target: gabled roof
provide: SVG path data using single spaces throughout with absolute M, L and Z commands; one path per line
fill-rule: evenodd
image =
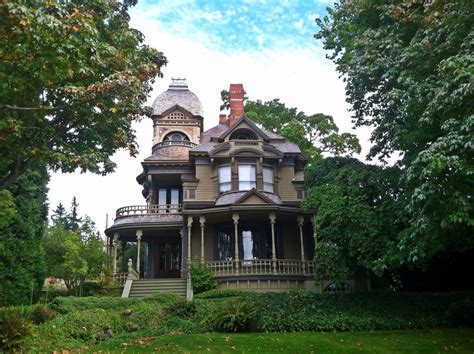
M 265 141 L 268 141 L 269 139 L 268 135 L 261 129 L 251 120 L 248 118 L 244 116 L 244 117 L 238 119 L 234 126 L 233 126 L 227 130 L 219 136 L 219 140 L 222 141 L 233 132 L 238 129 L 241 128 L 242 125 L 246 123 L 253 131 Z
M 256 203 L 261 204 L 276 204 L 276 203 L 266 196 L 254 188 L 252 188 L 252 189 L 238 199 L 236 200 L 234 204 L 248 204 L 244 202 L 246 201 L 250 201 L 248 200 L 253 199 L 253 203 L 250 204 L 256 204 L 255 201 L 259 201 Z

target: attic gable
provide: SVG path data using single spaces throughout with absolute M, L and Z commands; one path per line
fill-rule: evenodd
M 229 138 L 232 134 L 240 129 L 245 129 L 255 133 L 258 138 L 263 140 L 267 142 L 270 141 L 268 135 L 263 132 L 255 123 L 248 118 L 244 116 L 237 121 L 238 122 L 219 136 L 218 140 L 222 142 L 223 141 L 229 140 Z
M 188 118 L 193 118 L 193 114 L 189 111 L 183 107 L 178 104 L 175 104 L 175 105 L 169 108 L 161 114 L 161 117 L 164 118 L 169 118 L 173 119 L 176 118 L 170 115 L 177 114 L 181 114 L 187 117 Z

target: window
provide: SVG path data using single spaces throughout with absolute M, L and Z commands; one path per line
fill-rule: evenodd
M 228 192 L 231 190 L 231 167 L 229 166 L 220 166 L 218 169 L 219 193 L 223 193 Z
M 269 192 L 274 192 L 274 178 L 273 173 L 274 175 L 274 169 L 271 167 L 263 167 L 263 190 Z
M 248 129 L 239 129 L 237 130 L 231 134 L 230 139 L 231 140 L 257 140 L 258 138 L 254 132 Z
M 234 237 L 231 228 L 222 228 L 217 231 L 217 251 L 216 260 L 232 260 L 234 257 Z
M 256 187 L 256 170 L 255 165 L 239 165 L 238 167 L 239 183 L 239 190 L 249 190 Z
M 297 199 L 299 200 L 304 198 L 304 190 L 296 190 L 297 195 Z
M 164 139 L 164 141 L 189 141 L 189 139 L 184 133 L 178 132 L 174 132 L 167 134 Z

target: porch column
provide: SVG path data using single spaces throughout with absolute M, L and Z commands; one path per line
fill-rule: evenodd
M 204 216 L 201 216 L 199 219 L 201 230 L 201 262 L 204 262 L 205 255 L 204 252 L 204 238 L 205 226 L 205 222 L 206 220 Z
M 113 274 L 116 274 L 117 272 L 117 247 L 119 238 L 119 234 L 117 233 L 115 233 L 113 239 Z
M 191 264 L 191 259 L 192 255 L 191 250 L 191 238 L 192 228 L 193 218 L 192 216 L 188 216 L 187 226 L 188 232 L 188 250 L 187 259 L 188 271 L 189 273 L 189 268 Z
M 315 245 L 316 248 L 317 244 L 317 232 L 316 223 L 315 214 L 311 219 L 311 220 L 313 227 L 313 237 Z
M 275 236 L 275 225 L 276 217 L 275 213 L 270 213 L 269 216 L 271 228 L 272 246 L 272 263 L 273 273 L 277 273 L 276 251 Z
M 297 218 L 298 226 L 299 227 L 300 239 L 301 254 L 302 268 L 303 274 L 306 274 L 304 247 L 303 229 L 304 221 L 304 217 L 301 215 L 300 214 Z
M 234 253 L 235 251 L 235 258 L 234 256 L 236 271 L 238 274 L 239 264 L 239 252 L 238 233 L 238 228 L 239 214 L 237 213 L 233 213 L 232 217 L 234 225 L 234 232 L 235 244 L 235 248 Z
M 141 229 L 139 229 L 136 231 L 137 243 L 137 262 L 136 269 L 138 274 L 140 274 L 140 262 L 141 244 L 141 240 L 142 234 L 143 234 Z

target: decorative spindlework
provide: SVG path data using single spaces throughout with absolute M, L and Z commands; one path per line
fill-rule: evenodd
M 127 216 L 131 216 L 151 214 L 181 214 L 182 210 L 182 204 L 164 204 L 162 205 L 140 205 L 128 206 L 117 209 L 116 214 L 116 218 Z

